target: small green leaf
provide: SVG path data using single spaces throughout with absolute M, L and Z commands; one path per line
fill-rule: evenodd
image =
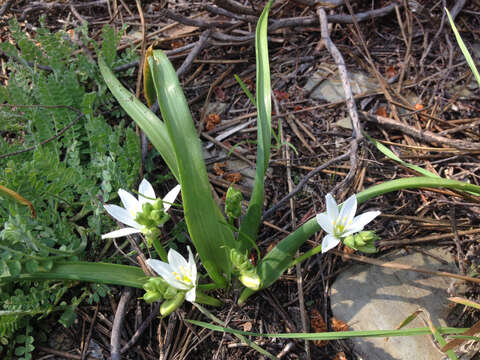
M 11 276 L 17 276 L 21 273 L 22 267 L 21 263 L 17 260 L 12 260 L 14 261 L 8 261 L 7 264 L 9 271 Z
M 15 348 L 15 355 L 20 356 L 24 355 L 26 351 L 26 348 L 24 346 L 20 346 Z
M 26 271 L 31 273 L 36 272 L 38 271 L 39 265 L 37 261 L 32 259 L 32 260 L 27 261 L 25 264 Z

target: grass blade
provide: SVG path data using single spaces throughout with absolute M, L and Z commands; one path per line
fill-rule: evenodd
M 445 8 L 450 24 L 455 35 L 456 39 L 465 58 L 475 77 L 480 87 L 480 75 L 470 54 L 457 29 L 451 16 L 450 12 Z
M 261 219 L 264 197 L 264 179 L 268 165 L 270 153 L 271 141 L 271 91 L 267 33 L 268 23 L 268 16 L 273 0 L 270 0 L 265 7 L 258 21 L 255 38 L 256 58 L 256 94 L 257 116 L 257 151 L 256 172 L 252 194 L 246 214 L 243 219 L 240 228 L 239 238 L 241 242 L 241 251 L 245 249 L 251 249 L 250 243 L 244 238 L 243 233 L 250 238 L 256 239 L 259 226 Z
M 431 334 L 431 330 L 427 327 L 421 328 L 413 328 L 398 330 L 374 330 L 352 331 L 331 332 L 313 333 L 281 333 L 277 334 L 271 333 L 259 333 L 243 331 L 221 326 L 215 325 L 200 321 L 187 319 L 185 320 L 195 325 L 216 331 L 249 336 L 290 339 L 315 340 L 329 340 L 346 339 L 358 337 L 388 337 L 405 336 L 426 335 Z M 462 333 L 467 329 L 463 328 L 444 327 L 436 329 L 439 334 L 460 334 Z

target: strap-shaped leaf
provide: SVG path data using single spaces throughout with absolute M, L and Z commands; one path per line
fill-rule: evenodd
M 257 24 L 255 41 L 256 49 L 256 90 L 257 120 L 257 151 L 256 172 L 253 191 L 246 214 L 240 226 L 239 238 L 241 242 L 241 250 L 246 249 L 250 249 L 251 245 L 247 238 L 256 239 L 261 218 L 264 196 L 264 179 L 269 160 L 271 143 L 271 91 L 267 36 L 268 16 L 273 0 L 270 0 L 267 4 L 262 13 Z
M 116 264 L 105 263 L 79 262 L 60 262 L 54 264 L 53 268 L 44 272 L 24 273 L 17 276 L 1 277 L 0 281 L 5 282 L 24 280 L 76 280 L 81 281 L 133 287 L 141 289 L 148 278 L 139 267 Z
M 225 225 L 226 221 L 213 199 L 208 178 L 201 145 L 184 95 L 178 80 L 175 70 L 165 54 L 160 51 L 154 51 L 152 56 L 148 60 L 162 116 L 166 124 L 177 159 L 185 217 L 188 229 L 193 242 L 205 268 L 216 283 L 222 286 L 227 285 L 221 271 L 229 278 L 231 271 L 231 265 L 227 250 L 234 245 L 235 238 L 229 227 Z
M 297 251 L 304 242 L 315 233 L 322 229 L 317 222 L 315 216 L 288 236 L 281 241 L 261 260 L 257 266 L 257 272 L 261 280 L 262 288 L 265 288 L 273 284 L 290 265 Z M 440 178 L 424 177 L 413 177 L 393 180 L 373 186 L 361 192 L 356 195 L 358 204 L 360 204 L 374 197 L 391 192 L 404 189 L 427 188 L 445 188 L 458 190 L 468 192 L 478 192 L 480 190 L 480 186 L 454 180 Z M 242 293 L 239 299 L 240 305 L 256 291 L 246 288 Z
M 103 77 L 108 87 L 122 107 L 127 113 L 138 125 L 142 129 L 163 158 L 172 173 L 178 181 L 179 178 L 175 155 L 165 124 L 121 84 L 110 69 L 105 63 L 103 59 L 99 58 L 99 66 Z

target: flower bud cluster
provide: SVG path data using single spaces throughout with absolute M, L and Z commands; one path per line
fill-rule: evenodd
M 230 186 L 227 191 L 226 195 L 225 204 L 225 212 L 229 220 L 238 219 L 241 215 L 241 203 L 243 199 L 243 195 L 240 191 Z
M 161 199 L 157 199 L 152 203 L 147 202 L 142 205 L 142 211 L 136 214 L 135 221 L 142 226 L 142 232 L 145 236 L 146 239 L 149 246 L 151 246 L 152 241 L 160 235 L 160 231 L 158 227 L 162 226 L 165 222 L 169 220 L 170 216 L 164 211 L 163 203 Z
M 234 268 L 236 269 L 240 281 L 247 287 L 253 290 L 259 290 L 261 283 L 261 281 L 257 273 L 255 268 L 249 259 L 246 253 L 242 253 L 236 249 L 230 249 L 230 259 Z
M 354 234 L 348 236 L 343 239 L 343 243 L 347 246 L 356 250 L 366 253 L 375 253 L 378 251 L 375 246 L 375 242 L 380 239 L 379 238 L 374 231 L 364 231 Z
M 159 277 L 151 277 L 146 282 L 143 287 L 146 292 L 143 297 L 143 300 L 148 303 L 152 303 L 156 301 L 163 301 L 163 302 L 160 308 L 160 312 L 162 316 L 167 316 L 178 308 L 183 304 L 185 297 L 185 292 L 175 288 L 168 284 L 163 278 Z

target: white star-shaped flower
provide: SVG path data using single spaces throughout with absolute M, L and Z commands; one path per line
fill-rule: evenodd
M 168 263 L 154 259 L 149 259 L 146 261 L 148 265 L 170 285 L 175 288 L 183 291 L 187 290 L 185 299 L 190 302 L 194 302 L 196 298 L 197 268 L 190 247 L 187 247 L 189 255 L 188 262 L 183 256 L 171 248 L 168 253 Z
M 102 239 L 120 237 L 142 232 L 145 228 L 136 222 L 135 219 L 138 213 L 142 211 L 142 207 L 146 202 L 153 204 L 156 198 L 154 190 L 151 184 L 145 179 L 143 179 L 139 186 L 138 191 L 139 195 L 137 200 L 131 193 L 119 188 L 118 193 L 123 204 L 124 208 L 116 205 L 106 204 L 104 206 L 105 210 L 115 219 L 128 226 L 124 228 L 102 235 Z M 175 200 L 181 189 L 180 185 L 177 185 L 162 199 L 163 203 L 164 211 L 167 212 L 171 205 Z
M 365 226 L 381 213 L 380 211 L 370 211 L 355 217 L 355 213 L 357 208 L 357 200 L 355 195 L 350 196 L 344 203 L 340 211 L 338 206 L 335 200 L 331 194 L 326 194 L 326 213 L 317 214 L 316 219 L 318 223 L 327 234 L 322 241 L 322 253 L 326 252 L 336 246 L 341 240 L 343 238 L 363 230 Z

